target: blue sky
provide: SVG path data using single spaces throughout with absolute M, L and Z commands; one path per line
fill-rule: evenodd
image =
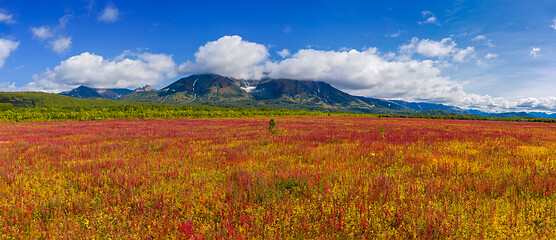
M 199 1 L 90 1 L 0 1 L 0 91 L 18 91 L 27 90 L 57 92 L 78 86 L 135 88 L 148 84 L 161 88 L 181 77 L 194 73 L 211 72 L 238 78 L 284 77 L 306 80 L 322 80 L 352 94 L 383 98 L 446 103 L 463 107 L 494 111 L 522 110 L 556 112 L 556 1 L 501 0 L 497 1 Z

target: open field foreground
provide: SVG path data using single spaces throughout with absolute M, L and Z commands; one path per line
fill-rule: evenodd
M 247 239 L 334 238 L 346 239 L 393 238 L 401 239 L 530 238 L 556 238 L 556 125 L 544 123 L 518 123 L 478 121 L 328 117 L 275 117 L 277 134 L 268 133 L 269 117 L 231 119 L 117 120 L 88 122 L 0 123 L 0 238 L 69 238 L 73 239 L 88 238 L 140 239 L 149 238 Z

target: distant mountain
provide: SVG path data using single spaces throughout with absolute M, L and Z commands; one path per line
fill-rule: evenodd
M 368 113 L 441 115 L 476 115 L 492 117 L 533 117 L 556 118 L 556 114 L 536 113 L 507 113 L 493 114 L 476 110 L 466 110 L 458 107 L 441 104 L 422 102 L 410 102 L 398 100 L 387 100 L 351 95 L 335 88 L 329 84 L 321 81 L 307 81 L 288 79 L 243 80 L 226 77 L 215 74 L 199 74 L 182 78 L 164 88 L 157 90 L 148 85 L 134 91 L 127 89 L 98 89 L 82 86 L 67 92 L 60 93 L 63 95 L 80 98 L 102 98 L 115 99 L 128 102 L 162 103 L 169 104 L 198 104 L 218 106 L 245 107 L 266 107 L 276 109 L 290 109 L 328 111 L 359 112 Z
M 507 112 L 505 113 L 495 113 L 487 115 L 490 117 L 494 117 L 511 118 L 515 118 L 513 117 L 522 118 L 534 118 L 536 117 L 525 112 Z
M 491 113 L 486 112 L 478 110 L 474 110 L 470 109 L 471 110 L 466 110 L 466 114 L 467 113 L 480 116 L 489 116 Z
M 408 111 L 411 109 L 407 107 L 394 102 L 389 100 L 380 99 L 365 97 L 359 96 L 355 97 L 362 101 L 373 106 L 403 111 Z
M 443 110 L 458 113 L 465 113 L 465 110 L 458 107 L 445 105 L 443 104 L 430 103 L 422 102 L 409 102 L 398 100 L 391 100 L 391 102 L 393 102 L 411 109 L 420 111 L 427 110 Z
M 147 102 L 173 104 L 205 104 L 209 103 L 218 104 L 226 104 L 235 103 L 239 105 L 256 105 L 256 101 L 251 96 L 251 95 L 241 88 L 236 79 L 224 77 L 214 74 L 202 74 L 200 75 L 193 75 L 180 79 L 173 83 L 157 91 L 136 91 L 121 97 L 119 100 L 134 102 Z
M 92 88 L 84 86 L 79 87 L 72 90 L 60 93 L 60 95 L 68 96 L 78 98 L 100 98 L 113 99 L 117 99 L 124 95 L 131 93 L 134 90 L 120 88 L 118 89 L 110 89 Z
M 395 103 L 373 98 L 356 97 L 341 91 L 324 82 L 316 81 L 305 81 L 285 79 L 241 80 L 213 74 L 199 74 L 180 79 L 159 91 L 139 92 L 138 91 L 122 96 L 119 100 L 125 101 L 165 103 L 174 104 L 204 104 L 227 105 L 245 107 L 258 107 L 265 106 L 271 108 L 296 109 L 330 111 L 368 112 L 383 113 L 413 113 L 416 112 Z
M 146 85 L 146 86 L 138 88 L 135 89 L 135 92 L 152 91 L 156 91 L 156 89 L 149 85 Z
M 556 113 L 552 114 L 548 114 L 543 112 L 529 112 L 530 115 L 541 118 L 551 118 L 556 119 Z
M 447 111 L 445 115 L 449 115 L 449 112 L 451 112 L 459 114 L 474 115 L 490 117 L 506 117 L 511 118 L 515 117 L 522 118 L 556 118 L 556 114 L 549 114 L 541 112 L 533 112 L 529 113 L 523 112 L 514 112 L 494 113 L 490 113 L 478 110 L 468 110 L 462 109 L 458 107 L 440 104 L 421 102 L 409 102 L 397 100 L 393 100 L 391 101 L 406 107 L 419 111 L 423 114 L 436 115 L 429 111 L 432 110 L 440 110 Z
M 361 112 L 374 112 L 378 113 L 393 112 L 397 110 L 404 109 L 409 110 L 398 105 L 390 107 L 386 104 L 382 103 L 382 100 L 376 99 L 352 96 L 333 87 L 329 84 L 321 81 L 304 81 L 288 79 L 267 79 L 261 81 L 250 93 L 256 100 L 261 101 L 267 106 L 275 108 L 284 108 L 293 109 L 297 108 L 313 110 L 338 111 Z M 375 105 L 374 103 L 381 103 Z

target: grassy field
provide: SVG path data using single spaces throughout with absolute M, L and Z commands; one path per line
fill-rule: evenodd
M 276 117 L 276 135 L 268 131 L 270 117 L 219 119 L 125 120 L 33 123 L 0 123 L 0 239 L 84 238 L 143 239 L 147 238 L 216 239 L 280 239 L 303 238 L 363 239 L 376 238 L 399 239 L 464 239 L 490 238 L 539 239 L 556 237 L 556 124 L 541 123 L 349 117 L 306 116 L 302 117 Z

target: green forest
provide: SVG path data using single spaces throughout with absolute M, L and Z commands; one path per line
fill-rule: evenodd
M 459 115 L 443 115 L 444 111 L 415 114 L 383 114 L 311 111 L 301 110 L 271 109 L 264 106 L 260 107 L 242 108 L 231 106 L 187 105 L 154 104 L 126 102 L 103 99 L 85 99 L 75 98 L 53 94 L 37 92 L 1 92 L 0 97 L 0 122 L 36 122 L 59 121 L 81 121 L 123 119 L 161 119 L 184 118 L 226 118 L 271 116 L 342 116 L 355 117 L 404 118 L 447 119 L 476 120 L 517 121 L 549 122 L 554 123 L 556 119 L 532 118 L 496 118 L 479 116 Z

